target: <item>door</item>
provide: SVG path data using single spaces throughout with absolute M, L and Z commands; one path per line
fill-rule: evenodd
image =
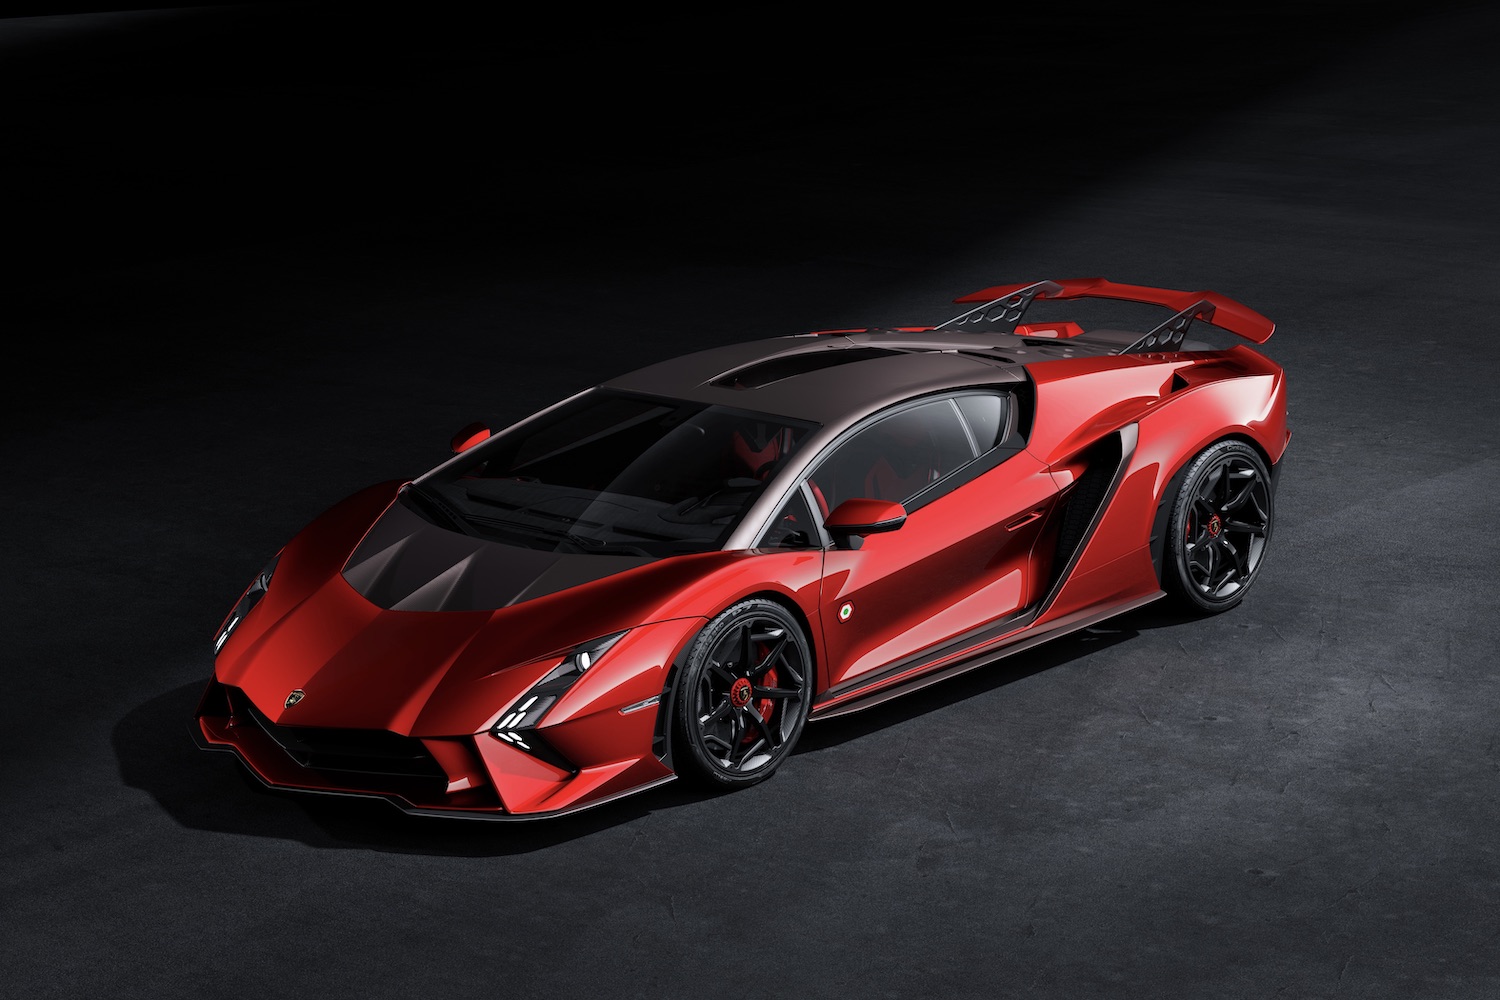
M 820 601 L 829 697 L 838 697 L 916 669 L 980 640 L 1039 597 L 1040 573 L 1033 555 L 1057 496 L 1056 482 L 1014 435 L 1013 399 L 1005 393 L 969 392 L 897 408 L 855 429 L 810 471 L 808 486 L 825 514 L 847 499 L 861 497 L 901 502 L 909 515 L 899 530 L 866 536 L 858 549 L 832 549 L 826 553 Z

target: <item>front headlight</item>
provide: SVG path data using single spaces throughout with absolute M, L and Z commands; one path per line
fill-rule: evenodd
M 253 580 L 222 625 L 215 642 L 214 649 L 216 655 L 220 650 L 237 626 L 266 593 L 279 559 L 279 552 Z
M 620 632 L 578 645 L 539 682 L 531 687 L 491 729 L 491 734 L 501 740 L 553 763 L 558 755 L 534 734 L 535 728 L 545 714 L 577 680 L 627 633 Z

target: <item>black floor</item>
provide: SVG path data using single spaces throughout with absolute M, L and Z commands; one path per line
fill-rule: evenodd
M 0 915 L 0 996 L 969 996 L 1491 998 L 1500 995 L 1500 601 L 1496 600 L 1500 309 L 1500 16 L 1480 4 L 1325 4 L 1173 20 L 1105 6 L 949 21 L 935 13 L 872 24 L 816 15 L 479 17 L 445 6 L 253 5 L 0 19 L 3 418 L 4 860 Z M 670 787 L 562 821 L 518 826 L 410 820 L 386 807 L 278 798 L 243 785 L 231 760 L 194 750 L 186 724 L 210 667 L 210 634 L 250 575 L 304 522 L 355 488 L 435 465 L 455 428 L 478 417 L 498 426 L 612 374 L 701 346 L 820 328 L 934 322 L 957 295 L 1000 282 L 1087 275 L 1232 295 L 1280 324 L 1265 352 L 1287 367 L 1294 435 L 1281 484 L 1275 545 L 1253 594 L 1231 614 L 1189 622 L 1152 608 L 868 713 L 815 725 L 772 782 L 711 798 Z

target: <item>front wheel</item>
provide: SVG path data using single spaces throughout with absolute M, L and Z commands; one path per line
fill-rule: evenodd
M 732 606 L 712 619 L 694 640 L 675 695 L 674 724 L 678 751 L 673 758 L 681 774 L 711 785 L 736 788 L 763 781 L 790 754 L 806 720 L 812 699 L 812 660 L 808 641 L 791 613 L 771 600 L 751 599 Z
M 1259 454 L 1245 442 L 1224 439 L 1207 448 L 1192 460 L 1173 503 L 1164 562 L 1164 583 L 1185 605 L 1202 613 L 1217 613 L 1239 604 L 1259 572 L 1273 525 L 1273 497 L 1269 474 Z

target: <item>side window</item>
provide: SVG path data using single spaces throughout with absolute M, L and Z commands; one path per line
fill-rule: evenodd
M 991 393 L 962 395 L 956 398 L 956 402 L 973 436 L 978 452 L 981 456 L 1003 441 L 1008 424 L 1007 397 Z
M 798 488 L 786 502 L 766 530 L 756 548 L 803 548 L 818 545 L 819 536 L 802 490 Z
M 848 499 L 862 497 L 905 503 L 976 457 L 969 435 L 951 398 L 945 398 L 904 409 L 863 428 L 841 444 L 813 472 L 809 480 L 815 496 L 830 511 Z

